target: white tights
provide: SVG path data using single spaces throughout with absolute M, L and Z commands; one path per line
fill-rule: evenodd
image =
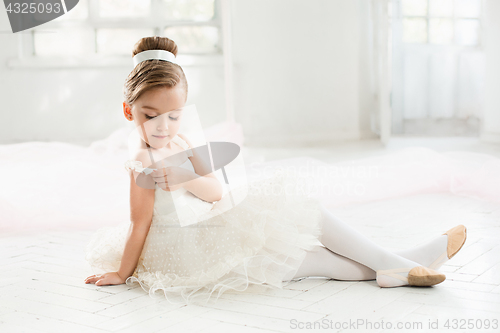
M 292 279 L 310 276 L 321 276 L 339 280 L 353 280 L 358 281 L 376 279 L 376 270 L 381 270 L 397 268 L 411 268 L 417 266 L 428 266 L 446 250 L 447 244 L 447 235 L 441 235 L 422 245 L 411 249 L 395 252 L 391 252 L 381 247 L 351 227 L 341 221 L 321 205 L 322 216 L 324 223 L 323 231 L 320 241 L 326 247 L 320 247 L 319 251 L 313 252 L 307 252 L 305 259 Z M 390 281 L 396 285 L 403 285 L 403 281 Z

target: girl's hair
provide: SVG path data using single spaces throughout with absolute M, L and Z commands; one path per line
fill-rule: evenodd
M 184 88 L 185 96 L 187 100 L 188 86 L 184 72 L 180 66 L 171 62 L 157 59 L 150 59 L 139 63 L 128 76 L 125 82 L 124 89 L 124 95 L 126 103 L 131 105 L 145 92 L 151 89 L 161 87 L 167 87 L 171 88 L 180 83 Z M 178 49 L 176 43 L 172 40 L 166 37 L 152 36 L 154 37 L 143 37 L 135 44 L 132 53 L 132 57 L 143 51 L 150 50 L 165 50 L 177 55 Z

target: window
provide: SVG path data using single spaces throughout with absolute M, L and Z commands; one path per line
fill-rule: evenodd
M 198 56 L 216 56 L 222 54 L 221 35 L 220 0 L 80 0 L 77 6 L 66 14 L 54 20 L 20 35 L 20 59 L 30 59 L 41 64 L 53 62 L 57 59 L 68 64 L 93 64 L 105 61 L 111 63 L 110 57 L 123 60 L 119 64 L 129 64 L 133 45 L 142 37 L 155 35 L 172 38 L 179 46 L 179 58 L 185 55 Z
M 392 110 L 392 132 L 407 135 L 423 135 L 440 136 L 444 135 L 473 136 L 479 135 L 484 99 L 485 56 L 481 39 L 485 0 L 392 0 L 393 8 L 392 33 L 393 33 L 391 102 Z
M 423 43 L 441 45 L 474 46 L 480 46 L 480 21 L 482 8 L 481 4 L 482 0 L 402 0 L 401 7 L 403 34 L 403 42 L 408 43 Z

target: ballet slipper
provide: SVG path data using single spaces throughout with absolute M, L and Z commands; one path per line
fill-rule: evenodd
M 411 268 L 401 268 L 385 270 L 376 270 L 376 280 L 380 287 L 394 287 L 406 285 L 415 286 L 431 286 L 442 282 L 447 278 L 444 274 L 429 268 L 422 266 L 418 266 Z M 407 277 L 397 274 L 398 273 L 408 273 Z M 394 279 L 401 281 L 401 282 L 394 283 Z
M 459 225 L 442 234 L 447 235 L 448 239 L 447 248 L 446 252 L 442 254 L 430 265 L 427 267 L 432 269 L 436 269 L 444 264 L 448 260 L 452 258 L 463 246 L 466 240 L 467 234 L 466 227 L 463 225 Z

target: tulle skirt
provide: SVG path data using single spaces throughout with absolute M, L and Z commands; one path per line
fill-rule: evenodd
M 300 190 L 298 176 L 278 170 L 273 177 L 254 181 L 245 189 L 246 197 L 234 207 L 221 213 L 216 211 L 229 204 L 230 196 L 226 195 L 214 205 L 211 217 L 195 224 L 181 227 L 174 214 L 164 218 L 158 216 L 154 217 L 134 274 L 126 279 L 126 284 L 132 286 L 138 283 L 152 297 L 165 297 L 172 303 L 213 303 L 225 292 L 265 292 L 272 288 L 282 288 L 290 283 L 308 251 L 316 251 L 322 244 L 318 241 L 322 231 L 322 221 L 319 201 Z M 96 273 L 118 271 L 130 222 L 114 227 L 105 227 L 98 230 L 92 237 L 86 248 L 86 259 Z M 231 191 L 237 196 L 242 187 Z

